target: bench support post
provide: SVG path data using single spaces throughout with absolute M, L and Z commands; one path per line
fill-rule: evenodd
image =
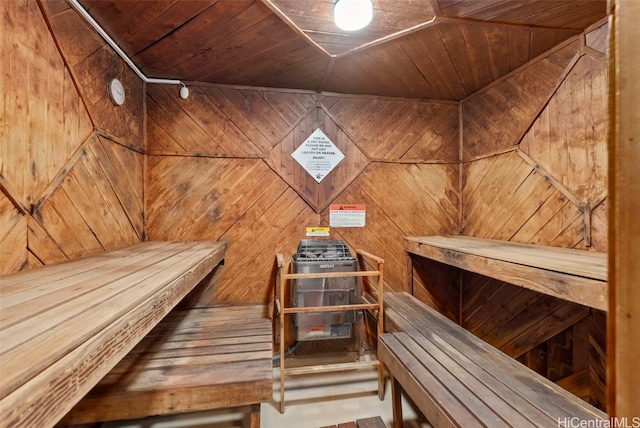
M 256 403 L 258 404 L 253 404 L 251 405 L 250 416 L 250 428 L 260 428 L 260 412 L 261 408 L 260 403 Z
M 392 399 L 393 424 L 393 428 L 402 428 L 403 426 L 402 404 L 401 401 L 402 393 L 402 389 L 400 384 L 394 376 L 390 375 Z

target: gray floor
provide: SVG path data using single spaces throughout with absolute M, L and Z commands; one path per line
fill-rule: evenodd
M 285 400 L 286 406 L 284 414 L 279 413 L 279 370 L 274 368 L 274 401 L 270 403 L 263 403 L 261 407 L 261 428 L 313 428 L 353 421 L 357 419 L 378 416 L 382 417 L 389 428 L 391 426 L 392 414 L 389 385 L 387 381 L 385 399 L 380 401 L 377 394 L 377 379 L 375 370 L 368 369 L 349 372 L 287 378 L 286 383 Z M 239 428 L 248 427 L 249 422 L 245 412 L 248 409 L 240 409 L 211 411 L 180 415 L 149 418 L 131 421 L 111 422 L 104 424 L 104 428 Z M 410 404 L 403 402 L 405 427 L 429 427 L 416 421 L 416 414 Z

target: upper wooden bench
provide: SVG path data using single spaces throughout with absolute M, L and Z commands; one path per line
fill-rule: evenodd
M 0 426 L 53 426 L 155 326 L 190 291 L 223 260 L 226 245 L 216 242 L 145 242 L 126 248 L 5 276 L 0 279 Z
M 405 237 L 405 248 L 407 252 L 476 273 L 597 309 L 607 311 L 607 254 L 603 253 L 579 250 L 459 236 Z

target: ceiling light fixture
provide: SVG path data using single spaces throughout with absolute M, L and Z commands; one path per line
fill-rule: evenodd
M 339 28 L 346 31 L 357 31 L 367 26 L 371 21 L 373 14 L 373 5 L 371 0 L 337 0 L 334 6 L 334 21 Z

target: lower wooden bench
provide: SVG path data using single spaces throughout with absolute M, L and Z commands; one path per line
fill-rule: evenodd
M 248 305 L 179 310 L 173 311 L 153 330 L 84 398 L 65 417 L 62 422 L 68 424 L 77 424 L 101 421 L 137 418 L 158 415 L 251 405 L 251 428 L 257 428 L 260 424 L 260 403 L 272 400 L 272 325 L 263 305 Z
M 607 415 L 543 377 L 486 343 L 407 293 L 385 293 L 385 313 L 394 333 L 386 333 L 380 336 L 378 349 L 379 357 L 388 369 L 392 379 L 392 398 L 395 428 L 402 427 L 400 395 L 403 390 L 411 398 L 433 427 L 555 427 L 573 421 L 594 425 L 597 421 L 606 419 Z

